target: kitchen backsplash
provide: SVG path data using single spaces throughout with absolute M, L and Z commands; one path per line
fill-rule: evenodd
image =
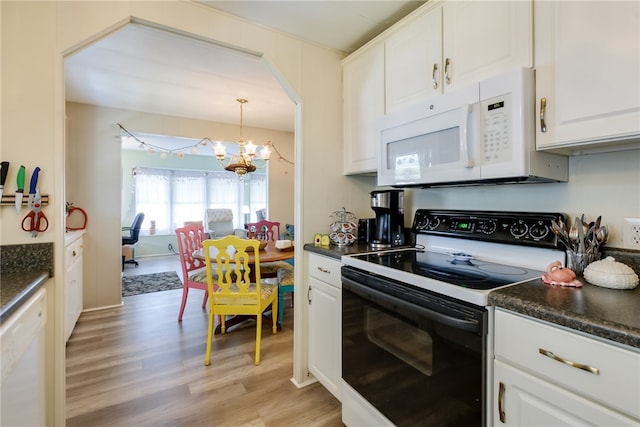
M 0 246 L 0 274 L 18 273 L 28 271 L 48 271 L 50 276 L 53 277 L 53 242 L 47 243 L 22 244 L 14 245 L 4 245 Z

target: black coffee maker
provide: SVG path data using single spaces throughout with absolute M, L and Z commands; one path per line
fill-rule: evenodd
M 373 248 L 387 248 L 397 246 L 401 246 L 405 244 L 404 222 L 404 190 L 383 190 L 371 192 L 371 206 L 376 215 L 376 221 L 374 237 L 370 243 Z

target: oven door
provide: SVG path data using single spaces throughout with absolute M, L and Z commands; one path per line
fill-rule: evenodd
M 486 329 L 486 312 L 484 308 L 460 302 L 350 267 L 344 266 L 342 272 L 342 377 L 347 384 L 396 426 L 485 426 L 484 410 Z

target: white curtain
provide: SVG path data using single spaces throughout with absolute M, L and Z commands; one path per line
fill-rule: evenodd
M 242 206 L 247 203 L 253 211 L 267 206 L 267 175 L 261 171 L 256 171 L 243 181 L 239 180 L 236 174 L 221 172 L 145 168 L 139 167 L 134 169 L 134 202 L 135 212 L 145 212 L 145 220 L 141 231 L 141 235 L 149 235 L 151 221 L 155 221 L 155 232 L 160 235 L 173 234 L 176 228 L 183 226 L 186 221 L 203 221 L 205 208 L 230 208 L 233 212 L 235 227 L 241 227 L 243 222 Z

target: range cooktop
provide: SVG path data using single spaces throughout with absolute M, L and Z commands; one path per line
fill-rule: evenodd
M 479 260 L 464 254 L 447 254 L 410 249 L 354 255 L 353 258 L 385 267 L 471 289 L 486 290 L 494 289 L 506 285 L 539 277 L 543 272 L 538 270 L 521 267 L 495 263 Z

